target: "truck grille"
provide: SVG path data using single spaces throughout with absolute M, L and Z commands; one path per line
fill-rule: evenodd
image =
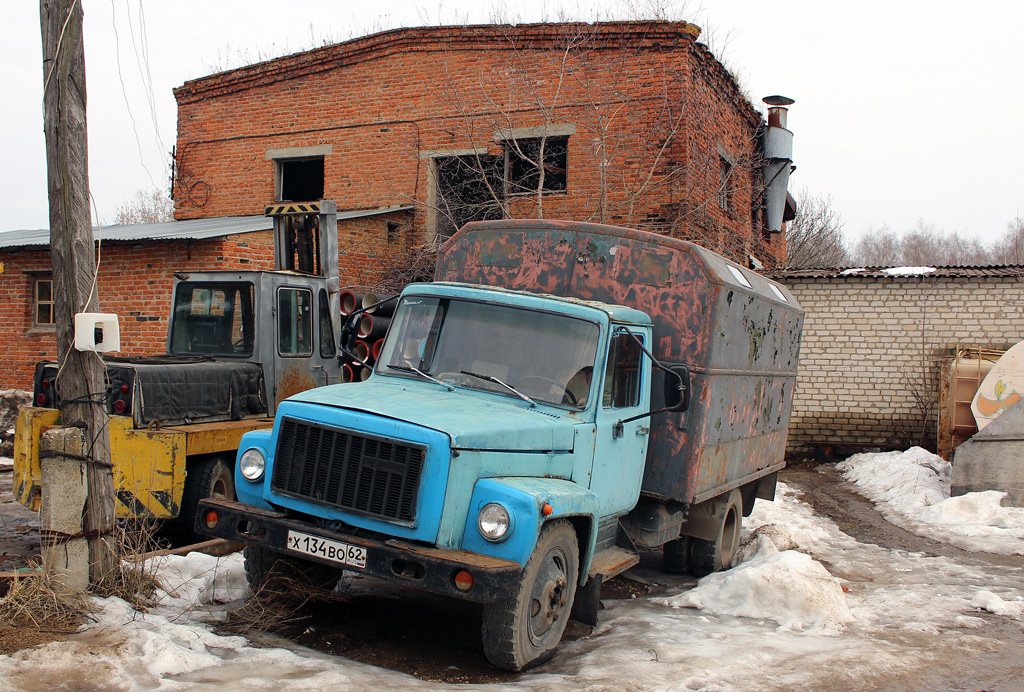
M 337 508 L 391 520 L 412 521 L 415 517 L 417 494 L 426 448 L 391 439 L 362 434 L 284 417 L 281 424 L 271 485 L 274 492 Z

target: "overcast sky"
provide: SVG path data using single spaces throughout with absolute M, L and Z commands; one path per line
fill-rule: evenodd
M 709 0 L 675 12 L 705 29 L 702 37 L 740 78 L 743 88 L 759 108 L 761 96 L 780 93 L 795 99 L 788 121 L 795 138 L 793 192 L 803 188 L 831 198 L 850 238 L 884 225 L 902 233 L 921 221 L 991 242 L 1003 233 L 1009 221 L 1024 212 L 1024 76 L 1024 3 L 1018 0 L 938 1 Z M 170 149 L 175 143 L 176 106 L 171 91 L 185 81 L 265 56 L 272 57 L 319 45 L 325 38 L 341 40 L 399 26 L 488 22 L 495 4 L 486 0 L 388 0 L 356 3 L 352 0 L 84 0 L 91 187 L 102 223 L 112 223 L 115 209 L 141 188 L 168 188 Z M 0 230 L 44 228 L 48 225 L 42 109 L 41 43 L 37 2 L 4 0 L 0 113 L 0 149 L 3 155 Z M 561 6 L 573 18 L 608 17 L 625 18 L 627 2 L 598 4 L 570 0 L 506 0 L 506 14 L 523 21 L 557 20 Z

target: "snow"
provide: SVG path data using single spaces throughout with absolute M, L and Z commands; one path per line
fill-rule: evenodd
M 971 606 L 999 615 L 1004 615 L 1021 618 L 1024 613 L 1024 601 L 1018 596 L 1016 600 L 1012 602 L 1008 602 L 992 592 L 987 590 L 980 590 L 971 601 Z
M 931 267 L 897 267 L 895 268 L 882 269 L 882 273 L 892 276 L 916 276 L 931 273 L 936 271 L 936 269 Z
M 693 607 L 712 613 L 773 620 L 784 630 L 818 630 L 826 634 L 836 634 L 845 630 L 845 624 L 853 619 L 845 600 L 841 584 L 820 564 L 805 554 L 791 550 L 761 554 L 731 570 L 710 575 L 701 581 L 697 587 L 675 597 L 658 601 L 674 607 Z
M 856 275 L 868 270 L 865 268 L 850 268 L 840 272 L 839 276 L 843 276 Z
M 1024 508 L 1000 505 L 1007 493 L 996 491 L 976 492 L 950 498 L 951 464 L 921 448 L 915 447 L 902 452 L 874 453 L 854 455 L 836 467 L 847 479 L 853 482 L 860 493 L 872 501 L 889 521 L 918 535 L 950 543 L 964 550 L 1012 555 L 1024 555 Z
M 0 456 L 0 470 L 13 469 L 13 459 L 6 457 Z
M 1005 649 L 994 620 L 1019 628 L 1024 619 L 1019 568 L 890 550 L 854 540 L 780 484 L 775 502 L 759 501 L 744 523 L 744 547 L 733 569 L 700 580 L 666 575 L 650 566 L 635 568 L 631 575 L 652 585 L 653 597 L 607 601 L 592 635 L 563 643 L 552 662 L 507 684 L 466 686 L 422 681 L 400 673 L 310 651 L 275 640 L 257 646 L 243 637 L 216 635 L 212 626 L 225 615 L 221 602 L 237 602 L 246 592 L 240 555 L 215 558 L 194 554 L 148 562 L 165 585 L 151 611 L 140 614 L 118 599 L 97 600 L 97 620 L 69 640 L 0 657 L 0 678 L 9 692 L 39 692 L 57 689 L 242 691 L 247 690 L 465 690 L 587 690 L 753 692 L 806 690 L 935 689 L 935 681 L 962 675 L 963 664 Z M 893 474 L 933 490 L 929 472 Z

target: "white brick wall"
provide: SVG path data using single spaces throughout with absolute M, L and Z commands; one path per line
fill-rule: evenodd
M 999 277 L 852 277 L 780 279 L 792 291 L 806 312 L 801 358 L 789 438 L 790 452 L 811 452 L 818 443 L 840 446 L 904 448 L 915 443 L 935 449 L 938 358 L 951 354 L 959 345 L 1003 350 L 1024 339 L 1024 279 Z

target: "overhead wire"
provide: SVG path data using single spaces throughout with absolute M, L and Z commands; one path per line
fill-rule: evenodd
M 126 14 L 132 41 L 132 47 L 136 58 L 136 62 L 149 111 L 154 134 L 160 156 L 163 157 L 166 147 L 160 134 L 159 121 L 157 113 L 155 93 L 150 68 L 148 49 L 148 41 L 146 28 L 144 7 L 141 0 L 138 4 L 138 37 L 132 20 L 129 0 L 125 0 Z
M 129 100 L 121 66 L 119 33 L 117 28 L 116 15 L 116 8 L 113 0 L 111 0 L 111 18 L 115 39 L 115 60 L 122 93 L 125 103 L 127 112 L 132 124 L 132 128 L 135 138 L 139 155 L 140 163 L 147 174 L 153 187 L 158 187 L 152 173 L 146 164 L 136 121 Z M 129 26 L 131 25 L 129 15 Z

